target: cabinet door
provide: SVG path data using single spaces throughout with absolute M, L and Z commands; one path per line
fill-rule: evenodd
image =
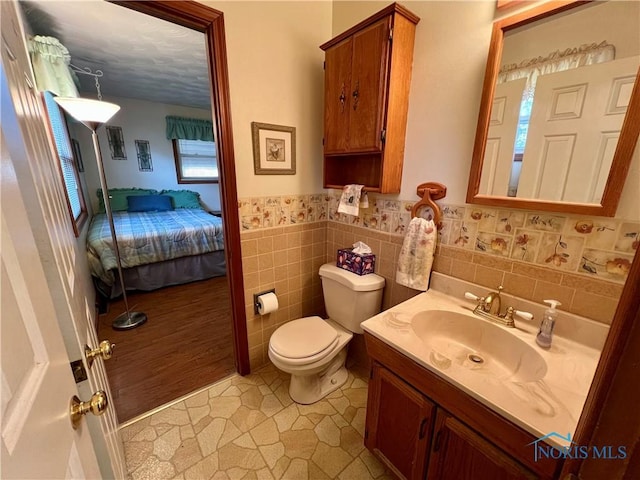
M 325 154 L 347 152 L 349 148 L 349 109 L 351 97 L 351 66 L 353 38 L 349 38 L 325 51 L 325 97 L 324 102 L 325 106 L 324 129 L 324 150 Z
M 533 479 L 537 477 L 503 452 L 443 410 L 439 409 L 434 430 L 434 438 L 430 458 L 427 480 L 502 480 Z
M 365 445 L 372 451 L 400 478 L 415 479 L 423 479 L 425 474 L 426 461 L 435 410 L 434 405 L 419 393 L 388 370 L 378 364 L 374 364 L 372 379 L 369 385 L 369 391 L 365 440 Z
M 380 151 L 382 147 L 381 133 L 384 121 L 388 75 L 389 37 L 391 17 L 386 17 L 363 30 L 353 35 L 353 49 L 351 83 L 351 106 L 349 120 L 349 147 L 351 152 L 363 152 Z

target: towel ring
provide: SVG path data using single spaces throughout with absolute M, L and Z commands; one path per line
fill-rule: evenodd
M 435 223 L 438 229 L 440 229 L 442 216 L 440 208 L 434 201 L 444 198 L 446 194 L 447 187 L 442 184 L 434 182 L 426 182 L 418 186 L 416 191 L 421 200 L 414 204 L 411 210 L 411 216 L 412 218 L 416 217 L 419 210 L 422 206 L 427 206 L 432 210 Z

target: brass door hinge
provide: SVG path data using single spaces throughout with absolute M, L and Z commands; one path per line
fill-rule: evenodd
M 386 129 L 382 129 L 384 130 L 381 130 L 380 139 L 382 143 L 384 143 L 386 139 Z
M 389 32 L 389 41 L 392 41 L 393 39 L 393 28 L 391 28 Z

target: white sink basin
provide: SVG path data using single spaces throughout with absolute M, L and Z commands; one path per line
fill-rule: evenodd
M 545 361 L 535 348 L 499 326 L 477 317 L 456 312 L 440 310 L 427 310 L 415 314 L 411 320 L 411 328 L 429 350 L 429 362 L 439 370 L 456 370 L 461 369 L 482 375 L 487 375 L 501 380 L 513 382 L 533 382 L 543 379 L 547 371 L 547 366 Z

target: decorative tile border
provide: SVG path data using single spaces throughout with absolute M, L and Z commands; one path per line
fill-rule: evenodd
M 507 210 L 474 206 L 441 205 L 443 217 L 443 227 L 440 232 L 440 244 L 546 267 L 560 271 L 580 274 L 618 283 L 625 282 L 635 252 L 640 245 L 640 224 L 612 218 L 576 216 L 568 216 L 528 211 Z M 331 192 L 328 199 L 328 219 L 339 222 L 398 235 L 402 235 L 411 219 L 410 210 L 415 202 L 400 200 L 391 200 L 369 195 L 369 208 L 362 209 L 359 218 L 337 213 L 340 192 Z M 432 214 L 429 209 L 422 209 L 421 216 L 430 218 Z
M 635 252 L 640 245 L 640 224 L 612 218 L 559 215 L 529 211 L 488 208 L 471 205 L 441 205 L 444 226 L 440 232 L 440 244 L 546 267 L 563 272 L 576 273 L 618 283 L 625 282 Z M 396 235 L 403 235 L 411 219 L 411 209 L 416 201 L 390 200 L 380 195 L 369 194 L 369 208 L 362 208 L 358 217 L 337 213 L 341 191 L 332 190 L 327 193 L 260 197 L 240 199 L 238 203 L 243 231 L 328 220 Z M 433 215 L 428 208 L 419 213 L 426 219 Z
M 322 192 L 317 194 L 291 195 L 245 198 L 239 199 L 238 204 L 241 227 L 243 231 L 314 222 L 327 220 L 327 210 L 328 196 Z

